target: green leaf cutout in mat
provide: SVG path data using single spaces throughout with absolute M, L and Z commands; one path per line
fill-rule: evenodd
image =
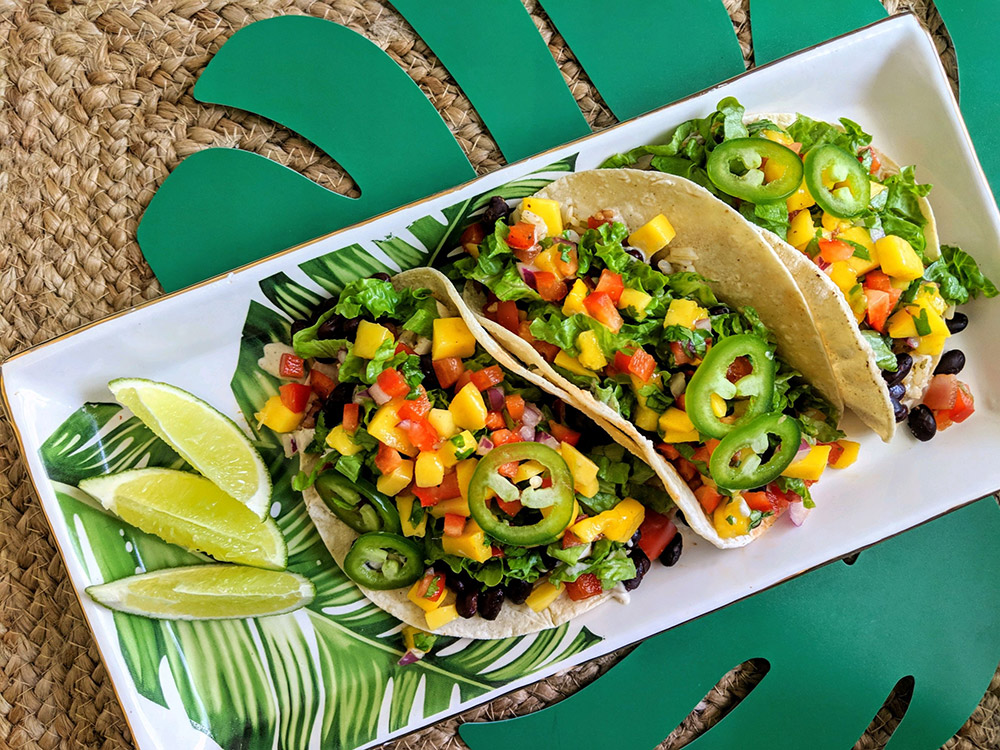
M 473 750 L 510 746 L 523 750 L 597 750 L 601 748 L 653 748 L 663 740 L 728 670 L 750 658 L 767 658 L 771 668 L 761 682 L 726 718 L 686 747 L 699 750 L 844 750 L 856 743 L 899 679 L 912 675 L 916 682 L 909 709 L 886 747 L 890 750 L 935 750 L 956 732 L 980 700 L 995 671 L 1000 650 L 1000 555 L 1000 512 L 995 498 L 988 498 L 864 551 L 852 566 L 836 562 L 648 640 L 596 682 L 551 708 L 503 722 L 461 725 L 460 734 Z

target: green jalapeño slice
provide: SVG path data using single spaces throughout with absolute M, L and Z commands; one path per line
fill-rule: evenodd
M 318 477 L 315 484 L 317 491 L 324 502 L 337 517 L 357 532 L 362 534 L 375 531 L 402 532 L 397 508 L 391 500 L 367 481 L 360 479 L 354 482 L 335 471 L 328 471 Z
M 362 535 L 356 539 L 345 557 L 343 567 L 344 571 L 354 582 L 371 589 L 382 590 L 395 589 L 410 585 L 420 578 L 424 570 L 424 549 L 401 535 L 384 532 L 371 532 Z
M 572 476 L 566 463 L 557 451 L 542 444 L 521 442 L 506 444 L 495 448 L 479 461 L 470 482 L 468 496 L 470 512 L 477 523 L 489 536 L 505 544 L 527 547 L 555 542 L 574 519 L 575 496 Z M 549 487 L 534 486 L 540 482 L 529 481 L 529 485 L 521 489 L 500 473 L 499 469 L 509 463 L 530 460 L 539 463 L 543 468 L 542 476 L 547 472 L 552 483 Z M 511 525 L 509 521 L 496 516 L 488 500 L 494 493 L 506 502 L 520 501 L 524 507 L 538 510 L 539 521 L 525 525 Z
M 847 151 L 831 143 L 811 149 L 807 154 L 804 161 L 805 169 L 805 179 L 809 192 L 824 211 L 838 218 L 851 218 L 859 215 L 868 207 L 871 197 L 871 188 L 868 173 L 858 160 Z
M 727 141 L 717 146 L 710 154 L 706 166 L 709 177 L 715 186 L 725 193 L 753 203 L 768 203 L 785 199 L 798 189 L 803 179 L 803 164 L 798 154 L 785 146 L 765 138 L 741 138 Z M 775 175 L 771 180 L 766 179 L 770 175 Z
M 775 376 L 775 361 L 767 343 L 754 335 L 743 334 L 725 338 L 710 349 L 690 380 L 686 392 L 686 409 L 693 424 L 701 434 L 720 439 L 759 416 L 771 411 Z M 723 404 L 727 413 L 721 416 L 717 412 Z M 746 372 L 748 362 L 750 370 Z
M 780 413 L 764 414 L 733 431 L 722 440 L 712 454 L 709 465 L 711 476 L 719 486 L 729 490 L 745 490 L 764 486 L 778 477 L 794 459 L 800 445 L 801 431 L 796 419 Z

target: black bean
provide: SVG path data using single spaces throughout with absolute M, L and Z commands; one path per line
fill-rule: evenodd
M 451 572 L 450 566 L 445 562 L 439 559 L 432 564 L 431 568 L 435 574 L 444 576 L 446 580 Z
M 963 331 L 968 326 L 969 320 L 967 315 L 961 312 L 955 312 L 952 318 L 947 320 L 946 324 L 950 333 L 955 334 Z
M 896 371 L 883 370 L 882 375 L 888 385 L 892 385 L 900 382 L 905 378 L 912 368 L 913 360 L 911 355 L 907 353 L 901 353 L 896 355 L 897 367 Z
M 907 419 L 909 412 L 909 408 L 898 400 L 894 399 L 890 399 L 894 410 L 894 415 L 896 423 L 900 423 Z
M 943 355 L 934 371 L 935 374 L 957 374 L 961 372 L 966 363 L 966 357 L 962 351 L 955 349 L 947 352 Z
M 532 591 L 533 587 L 531 583 L 527 581 L 519 579 L 511 579 L 504 586 L 506 597 L 512 604 L 523 604 Z
M 371 274 L 370 278 L 387 282 L 391 280 L 390 274 L 383 272 L 377 272 L 379 273 Z
M 303 319 L 297 319 L 291 323 L 291 334 L 293 337 L 299 331 L 310 326 L 310 324 L 307 320 Z
M 320 325 L 316 334 L 318 339 L 329 339 L 344 338 L 342 331 L 344 330 L 347 319 L 340 315 L 335 313 Z
M 492 233 L 493 227 L 498 220 L 505 219 L 511 211 L 511 208 L 503 198 L 499 196 L 492 196 L 483 214 L 483 220 L 487 227 L 487 231 Z
M 638 250 L 634 248 L 627 246 L 623 248 L 627 254 L 640 261 L 646 262 L 645 256 Z
M 324 424 L 327 428 L 331 428 L 341 423 L 343 416 L 343 406 L 352 401 L 355 388 L 354 384 L 348 383 L 339 383 L 325 400 L 323 408 Z
M 908 419 L 908 425 L 912 433 L 918 440 L 926 442 L 933 438 L 937 431 L 936 422 L 930 409 L 925 405 L 922 404 L 915 407 L 910 413 Z
M 728 314 L 733 311 L 727 306 L 725 305 L 717 305 L 710 308 L 709 311 L 709 316 L 714 316 Z
M 659 561 L 666 567 L 670 567 L 676 564 L 680 557 L 683 549 L 683 536 L 678 532 L 669 543 L 659 557 Z
M 433 367 L 433 361 L 430 353 L 420 355 L 420 368 L 425 378 L 436 377 Z M 425 382 L 425 388 L 429 388 L 431 387 L 430 383 Z
M 648 557 L 640 547 L 636 546 L 631 551 L 629 555 L 635 565 L 636 571 L 636 577 L 622 582 L 626 591 L 631 591 L 637 588 L 640 584 L 644 576 L 650 568 L 651 563 Z
M 495 587 L 484 590 L 478 597 L 478 608 L 480 617 L 487 620 L 495 620 L 501 611 L 505 599 L 504 590 L 500 587 Z
M 683 525 L 689 527 L 689 525 L 682 511 L 681 510 L 677 510 L 674 518 L 675 522 Z
M 629 542 L 633 547 L 638 544 L 641 536 L 641 531 L 637 530 L 630 539 Z
M 339 301 L 339 297 L 336 297 L 323 299 L 312 311 L 307 321 L 307 326 L 312 327 L 322 315 L 322 314 L 335 307 Z
M 462 594 L 458 595 L 456 601 L 456 610 L 460 616 L 467 619 L 473 617 L 477 614 L 479 595 L 476 591 L 467 591 Z
M 896 383 L 888 387 L 889 393 L 891 399 L 895 401 L 900 401 L 906 393 L 906 387 L 901 383 Z

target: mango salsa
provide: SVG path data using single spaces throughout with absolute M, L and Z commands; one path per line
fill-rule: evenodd
M 417 525 L 413 526 L 410 521 L 413 505 L 415 499 L 413 495 L 403 495 L 396 498 L 397 509 L 399 513 L 401 526 L 404 536 L 411 537 L 422 537 L 426 535 L 427 515 L 426 512 Z
M 471 516 L 471 512 L 466 498 L 458 497 L 440 501 L 434 505 L 426 508 L 430 515 L 436 518 L 440 518 L 447 514 L 453 514 L 460 515 L 467 518 Z
M 629 288 L 625 288 L 622 292 L 617 305 L 618 309 L 623 310 L 631 308 L 635 310 L 637 317 L 641 318 L 645 317 L 645 310 L 648 305 L 652 301 L 652 297 L 648 294 L 639 290 Z
M 443 440 L 448 439 L 459 433 L 455 424 L 453 415 L 448 409 L 432 408 L 426 416 L 431 425 Z
M 870 260 L 854 255 L 846 261 L 857 276 L 861 276 L 869 271 L 879 267 L 879 257 L 875 244 L 871 239 L 869 231 L 864 227 L 852 227 L 838 234 L 838 239 L 849 241 L 862 246 L 868 253 Z
M 453 603 L 441 606 L 425 614 L 425 619 L 429 630 L 433 631 L 458 618 L 457 606 Z
M 692 423 L 686 412 L 675 407 L 670 407 L 659 418 L 658 427 L 663 436 L 663 440 L 668 443 L 689 442 L 699 440 L 699 433 Z
M 628 238 L 629 245 L 641 251 L 645 256 L 647 260 L 664 247 L 676 236 L 676 231 L 666 217 L 662 214 L 658 214 L 646 224 L 632 232 Z
M 561 584 L 552 584 L 547 581 L 536 586 L 527 598 L 525 603 L 535 612 L 541 612 L 552 604 L 562 593 L 564 589 Z
M 790 464 L 781 474 L 786 477 L 815 481 L 820 479 L 828 463 L 828 458 L 832 449 L 830 445 L 814 445 L 806 455 Z
M 587 286 L 581 279 L 577 279 L 574 283 L 563 303 L 562 311 L 565 316 L 570 317 L 576 314 L 588 315 L 584 305 L 584 300 L 590 292 Z
M 473 474 L 478 463 L 478 459 L 474 458 L 469 458 L 459 462 L 456 467 L 457 477 L 461 496 L 467 503 L 468 499 L 468 489 Z
M 388 474 L 381 475 L 376 482 L 376 486 L 379 492 L 389 496 L 394 496 L 409 486 L 413 479 L 414 467 L 414 461 L 410 460 L 403 460 L 398 467 Z
M 280 396 L 276 395 L 269 398 L 261 410 L 254 414 L 259 426 L 266 426 L 278 433 L 287 433 L 296 430 L 305 416 L 305 412 L 294 412 L 287 408 L 281 400 Z
M 580 354 L 578 360 L 580 364 L 590 370 L 598 371 L 607 366 L 608 362 L 601 349 L 597 339 L 596 333 L 592 330 L 588 330 L 579 334 L 576 342 L 577 346 L 580 350 Z
M 376 412 L 370 421 L 367 429 L 370 435 L 378 440 L 408 456 L 414 456 L 417 452 L 405 431 L 396 426 L 401 421 L 398 412 L 403 403 L 403 399 L 397 398 L 381 406 Z
M 442 484 L 444 473 L 444 466 L 436 451 L 421 451 L 418 456 L 415 463 L 414 476 L 415 482 L 418 487 L 436 487 Z
M 576 374 L 592 378 L 597 377 L 596 373 L 584 367 L 580 361 L 576 358 L 571 357 L 561 349 L 557 354 L 554 360 L 554 364 Z
M 721 502 L 713 514 L 713 524 L 718 535 L 722 538 L 732 538 L 744 535 L 749 532 L 749 516 L 744 513 L 744 504 L 741 495 L 737 494 L 732 497 L 729 502 Z
M 816 202 L 807 188 L 804 179 L 798 190 L 786 199 L 787 210 L 791 213 L 812 207 Z
M 855 463 L 858 457 L 860 449 L 860 444 L 854 441 L 842 439 L 835 442 L 844 450 L 841 454 L 830 466 L 835 469 L 841 469 L 846 468 Z
M 908 241 L 896 235 L 888 235 L 876 241 L 876 247 L 881 263 L 882 270 L 892 278 L 910 281 L 921 277 L 925 269 L 919 257 Z
M 534 197 L 525 197 L 521 205 L 522 211 L 529 211 L 542 219 L 546 223 L 547 236 L 552 237 L 557 237 L 563 233 L 563 224 L 559 201 Z
M 593 497 L 599 491 L 599 485 L 597 477 L 598 466 L 573 446 L 563 441 L 560 446 L 560 452 L 574 478 L 574 490 L 585 497 Z
M 363 449 L 353 442 L 350 435 L 346 432 L 342 425 L 337 425 L 328 434 L 326 440 L 326 444 L 344 456 L 351 456 L 356 454 Z
M 787 242 L 800 250 L 804 250 L 809 243 L 816 237 L 816 228 L 813 223 L 810 213 L 806 210 L 801 210 L 791 218 L 789 229 L 787 233 Z
M 492 546 L 487 540 L 485 534 L 475 521 L 471 519 L 466 522 L 462 535 L 456 537 L 444 536 L 441 540 L 444 553 L 468 558 L 481 563 L 489 560 L 492 555 Z
M 432 352 L 432 359 L 437 360 L 450 357 L 468 358 L 474 355 L 476 350 L 477 342 L 463 318 L 459 317 L 438 318 L 433 321 Z
M 359 323 L 352 352 L 356 356 L 366 359 L 374 359 L 378 349 L 385 341 L 393 338 L 391 333 L 386 327 L 364 320 Z
M 664 328 L 668 327 L 672 325 L 677 325 L 689 329 L 693 329 L 696 321 L 708 317 L 708 312 L 697 304 L 694 300 L 686 299 L 676 299 L 671 301 L 664 319 Z
M 612 541 L 626 543 L 635 533 L 644 520 L 645 507 L 633 498 L 625 498 L 614 507 L 595 516 L 585 518 L 570 527 L 570 531 L 578 538 L 585 542 L 591 542 L 602 536 Z
M 459 428 L 473 431 L 483 429 L 486 425 L 487 409 L 481 393 L 471 381 L 465 385 L 454 398 L 448 408 L 452 415 L 455 425 Z

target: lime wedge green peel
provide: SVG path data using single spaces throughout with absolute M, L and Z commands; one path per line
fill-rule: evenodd
M 167 443 L 196 470 L 246 506 L 260 519 L 265 519 L 270 508 L 271 480 L 265 463 L 244 432 L 231 420 L 206 402 L 179 388 L 168 384 L 137 378 L 120 378 L 110 382 L 109 387 L 117 400 L 129 409 L 159 437 Z
M 85 479 L 80 482 L 80 488 L 94 497 L 108 510 L 145 532 L 190 550 L 203 552 L 221 561 L 280 570 L 287 564 L 287 546 L 275 521 L 269 517 L 262 522 L 253 512 L 205 478 L 187 472 L 161 468 L 144 468 Z
M 207 619 L 238 619 L 287 613 L 307 605 L 315 597 L 315 588 L 308 579 L 298 574 L 225 564 L 208 564 L 162 570 L 133 576 L 109 583 L 89 587 L 85 590 L 93 600 L 111 609 L 154 619 L 198 620 Z

